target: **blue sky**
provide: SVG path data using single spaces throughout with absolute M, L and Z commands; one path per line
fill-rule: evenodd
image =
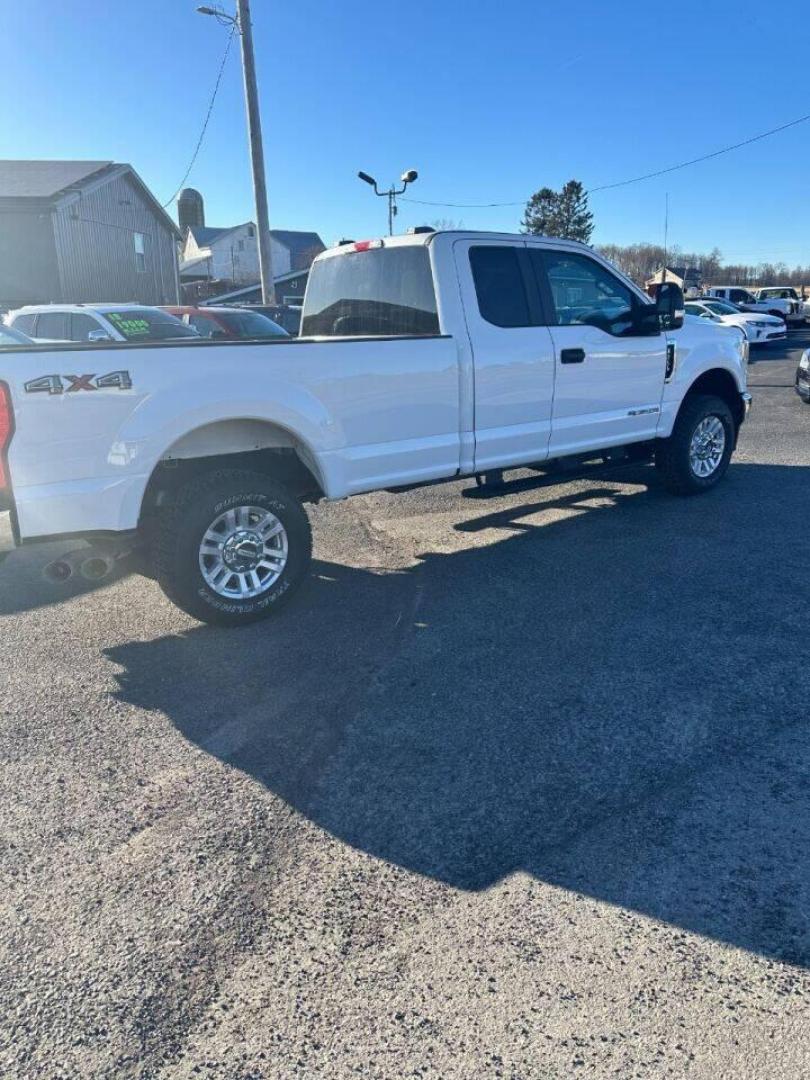
M 485 5 L 463 0 L 407 0 L 395 5 L 372 0 L 252 0 L 272 226 L 318 230 L 326 241 L 379 234 L 385 230 L 385 203 L 354 177 L 360 167 L 386 184 L 409 166 L 420 170 L 411 197 L 440 202 L 522 201 L 541 185 L 557 187 L 573 176 L 595 187 L 716 150 L 808 112 L 804 91 L 808 26 L 796 8 L 797 33 L 762 0 L 658 5 L 638 2 L 507 0 Z M 26 4 L 2 0 L 3 62 L 0 68 L 0 157 L 107 158 L 131 163 L 163 202 L 182 179 L 197 137 L 228 33 L 213 20 L 195 13 L 195 0 L 27 0 Z M 726 260 L 810 262 L 810 123 L 714 160 L 656 180 L 592 195 L 596 242 L 661 241 L 666 192 L 670 202 L 670 241 L 688 249 L 720 248 Z M 253 216 L 238 49 L 233 47 L 202 151 L 188 182 L 205 195 L 208 225 L 229 225 Z M 402 204 L 398 228 L 444 218 L 471 228 L 517 229 L 521 206 L 482 210 Z

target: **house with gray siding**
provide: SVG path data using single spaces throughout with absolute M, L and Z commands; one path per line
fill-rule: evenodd
M 107 161 L 62 161 L 0 160 L 0 308 L 10 308 L 32 303 L 71 303 L 113 301 L 152 304 L 177 303 L 179 296 L 178 254 L 179 229 L 131 166 Z

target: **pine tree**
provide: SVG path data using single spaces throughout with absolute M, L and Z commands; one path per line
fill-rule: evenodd
M 569 180 L 558 193 L 546 187 L 533 194 L 527 203 L 522 222 L 523 231 L 529 233 L 570 239 L 588 243 L 593 230 L 593 216 L 588 207 L 588 196 L 581 183 L 576 180 Z

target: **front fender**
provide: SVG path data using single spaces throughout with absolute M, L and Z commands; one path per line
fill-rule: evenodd
M 681 403 L 691 387 L 700 376 L 712 370 L 724 370 L 731 376 L 739 393 L 745 393 L 747 386 L 747 366 L 745 342 L 742 334 L 736 327 L 705 324 L 700 320 L 687 316 L 681 329 L 667 334 L 668 342 L 675 344 L 676 354 L 675 366 L 671 379 L 665 382 L 658 433 L 659 437 L 667 437 L 671 434 Z

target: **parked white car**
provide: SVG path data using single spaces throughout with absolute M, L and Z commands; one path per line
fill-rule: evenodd
M 810 317 L 810 302 L 803 299 L 796 288 L 783 286 L 776 287 L 765 287 L 753 290 L 757 301 L 764 302 L 782 299 L 798 304 L 798 310 L 805 321 Z
M 8 312 L 6 324 L 24 333 L 38 343 L 78 343 L 145 342 L 187 337 L 199 339 L 197 332 L 174 316 L 156 307 L 131 304 L 65 305 L 28 305 Z
M 318 256 L 309 272 L 300 337 L 257 342 L 169 341 L 145 345 L 3 349 L 0 373 L 0 494 L 7 502 L 15 542 L 70 536 L 90 542 L 53 563 L 52 577 L 62 579 L 75 572 L 98 580 L 119 556 L 140 548 L 143 567 L 178 606 L 203 621 L 234 625 L 265 617 L 281 605 L 308 575 L 312 545 L 304 503 L 469 476 L 497 487 L 503 470 L 562 459 L 654 461 L 664 487 L 682 495 L 709 491 L 727 471 L 748 406 L 747 345 L 738 331 L 699 319 L 684 320 L 682 292 L 673 283 L 662 286 L 655 302 L 587 245 L 533 235 L 431 231 L 405 236 L 345 243 Z
M 768 315 L 744 312 L 727 302 L 711 298 L 706 298 L 699 300 L 687 300 L 685 306 L 686 313 L 726 325 L 738 327 L 752 345 L 786 339 L 786 325 L 783 319 Z
M 787 322 L 801 322 L 804 318 L 797 301 L 780 298 L 759 299 L 749 290 L 739 286 L 714 286 L 704 291 L 703 299 L 712 297 L 724 300 L 734 305 L 744 311 L 767 314 L 782 318 Z

